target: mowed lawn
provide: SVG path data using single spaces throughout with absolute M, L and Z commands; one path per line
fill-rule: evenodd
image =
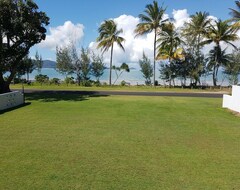
M 100 189 L 104 190 L 109 189 L 147 189 L 151 190 L 158 189 L 168 190 L 195 189 L 211 190 L 220 189 L 240 189 L 240 118 L 228 111 L 221 108 L 222 99 L 192 98 L 119 96 L 83 97 L 78 95 L 48 94 L 41 93 L 27 96 L 27 102 L 32 102 L 27 106 L 0 114 L 0 189 L 6 190 L 47 189 Z

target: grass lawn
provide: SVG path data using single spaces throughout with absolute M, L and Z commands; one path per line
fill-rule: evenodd
M 192 98 L 160 97 L 107 96 L 95 97 L 82 97 L 78 95 L 46 94 L 42 93 L 28 95 L 27 100 L 31 104 L 21 108 L 6 112 L 0 114 L 0 189 L 6 190 L 47 189 L 78 189 L 82 190 L 89 189 L 121 189 L 161 189 L 165 190 L 194 189 L 212 190 L 219 189 L 240 189 L 240 118 L 221 108 L 222 99 Z

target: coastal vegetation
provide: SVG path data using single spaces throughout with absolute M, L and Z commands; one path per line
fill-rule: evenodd
M 235 59 L 240 53 L 235 43 L 240 37 L 236 34 L 239 30 L 239 1 L 236 1 L 237 9 L 229 9 L 232 18 L 226 20 L 214 19 L 206 12 L 197 12 L 189 17 L 191 18 L 180 28 L 176 28 L 172 19 L 165 18 L 166 8 L 160 6 L 156 0 L 146 6 L 143 13 L 139 15 L 140 22 L 132 35 L 136 37 L 152 33 L 154 34 L 153 47 L 153 55 L 152 74 L 149 71 L 146 79 L 146 70 L 141 69 L 147 85 L 158 85 L 159 81 L 156 77 L 156 63 L 158 62 L 160 70 L 160 79 L 170 86 L 175 86 L 175 80 L 180 80 L 183 87 L 188 86 L 195 87 L 204 85 L 201 79 L 203 76 L 212 75 L 213 87 L 218 86 L 218 73 L 223 71 L 229 80 L 229 85 L 238 84 L 239 68 L 239 59 Z M 49 25 L 49 19 L 44 12 L 38 10 L 38 6 L 32 1 L 26 0 L 18 4 L 14 1 L 10 2 L 6 1 L 1 1 L 1 17 L 18 18 L 20 19 L 8 19 L 8 21 L 1 19 L 1 37 L 0 52 L 1 56 L 0 79 L 0 93 L 9 91 L 9 85 L 15 77 L 19 78 L 25 74 L 29 75 L 33 69 L 37 69 L 39 76 L 42 66 L 42 59 L 37 51 L 35 56 L 34 65 L 29 61 L 27 65 L 29 49 L 34 45 L 45 39 L 46 33 L 45 26 Z M 66 78 L 71 78 L 70 74 L 75 73 L 74 82 L 79 85 L 89 86 L 97 84 L 101 85 L 100 79 L 104 70 L 108 64 L 104 63 L 102 56 L 83 47 L 79 48 L 72 42 L 70 46 L 64 48 L 60 43 L 56 50 L 56 68 L 60 73 L 65 74 Z M 98 48 L 104 53 L 110 51 L 109 76 L 109 85 L 112 86 L 112 68 L 116 71 L 119 66 L 113 63 L 114 44 L 115 44 L 125 51 L 124 46 L 125 39 L 120 35 L 124 32 L 113 19 L 103 21 L 98 29 L 99 35 L 96 40 Z M 203 48 L 210 44 L 212 45 L 210 51 L 204 53 Z M 91 81 L 91 75 L 95 77 L 96 81 Z M 15 8 L 19 8 L 20 12 L 14 12 Z M 26 24 L 20 25 L 23 19 Z M 25 81 L 29 83 L 29 76 Z M 9 5 L 12 9 L 6 10 Z M 13 26 L 9 32 L 9 26 Z M 150 65 L 148 71 L 152 70 Z M 33 15 L 30 17 L 25 15 Z M 147 57 L 152 55 L 144 55 Z M 20 81 L 19 79 L 14 81 Z

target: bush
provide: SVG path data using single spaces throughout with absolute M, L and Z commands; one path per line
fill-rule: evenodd
M 66 77 L 64 81 L 67 85 L 71 84 L 75 84 L 74 78 L 72 77 Z
M 102 85 L 104 86 L 108 86 L 107 82 L 103 82 Z
M 95 81 L 92 82 L 93 85 L 98 87 L 102 85 L 101 84 L 99 80 Z
M 127 83 L 123 80 L 124 81 L 121 81 L 120 85 L 123 86 L 127 85 L 125 84 Z
M 53 78 L 50 80 L 50 84 L 52 84 L 59 85 L 60 83 L 60 79 L 58 78 Z
M 36 82 L 40 83 L 41 85 L 44 84 L 48 83 L 49 81 L 49 77 L 46 75 L 38 74 L 40 75 L 36 75 L 35 78 Z
M 13 79 L 13 84 L 18 84 L 22 83 L 27 84 L 27 80 L 25 79 L 23 79 L 16 77 Z
M 91 81 L 87 80 L 85 80 L 81 82 L 81 85 L 87 87 L 93 86 L 92 85 Z

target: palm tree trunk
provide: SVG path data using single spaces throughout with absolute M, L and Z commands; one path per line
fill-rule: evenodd
M 153 83 L 155 87 L 155 74 L 156 60 L 155 62 L 156 54 L 156 43 L 157 35 L 157 31 L 155 28 L 154 33 L 154 61 L 153 59 L 154 63 L 153 73 L 154 71 L 153 76 Z
M 111 84 L 112 77 L 112 66 L 113 52 L 113 43 L 111 49 L 110 62 L 110 69 L 109 80 L 109 84 L 111 87 L 112 83 Z
M 214 87 L 217 86 L 216 81 L 216 67 L 214 65 L 213 72 L 213 85 Z

